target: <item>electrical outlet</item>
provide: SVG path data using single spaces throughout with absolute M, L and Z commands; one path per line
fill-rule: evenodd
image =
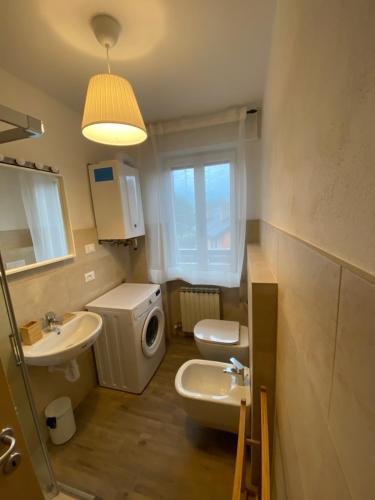
M 87 254 L 88 254 L 92 253 L 96 251 L 95 243 L 89 243 L 91 244 L 86 244 L 84 247 L 86 255 Z
M 95 275 L 95 271 L 91 271 L 86 273 L 85 272 L 84 278 L 85 276 L 85 281 L 86 283 L 91 281 L 95 280 L 96 276 Z

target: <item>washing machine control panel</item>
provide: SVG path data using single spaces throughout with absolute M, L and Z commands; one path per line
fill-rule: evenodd
M 161 301 L 161 291 L 159 287 L 155 292 L 151 295 L 135 308 L 132 312 L 133 318 L 136 320 L 146 312 L 150 310 L 151 306 L 157 301 L 160 299 Z

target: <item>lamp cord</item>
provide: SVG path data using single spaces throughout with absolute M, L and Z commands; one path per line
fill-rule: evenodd
M 106 49 L 107 65 L 108 73 L 111 74 L 110 62 L 109 57 L 109 46 L 110 45 L 106 44 Z

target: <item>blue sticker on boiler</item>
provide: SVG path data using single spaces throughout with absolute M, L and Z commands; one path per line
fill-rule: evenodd
M 114 177 L 113 176 L 113 168 L 111 167 L 104 167 L 102 168 L 98 168 L 94 170 L 94 174 L 95 182 L 112 181 L 113 181 Z

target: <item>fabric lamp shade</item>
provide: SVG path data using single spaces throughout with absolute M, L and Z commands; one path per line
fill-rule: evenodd
M 91 77 L 89 81 L 86 98 L 82 124 L 82 133 L 88 139 L 102 144 L 120 146 L 125 146 L 138 144 L 146 140 L 147 136 L 146 128 L 133 90 L 131 84 L 126 80 L 120 76 L 108 73 L 109 74 L 98 74 Z

